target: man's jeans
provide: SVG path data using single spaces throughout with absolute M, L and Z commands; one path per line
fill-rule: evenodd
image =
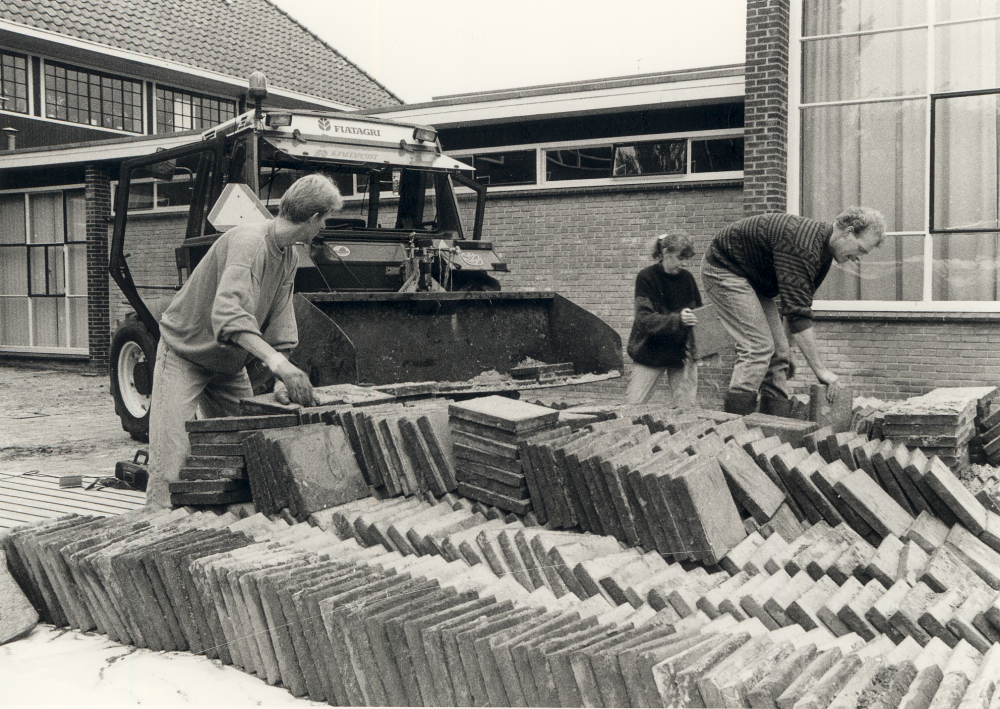
M 788 337 L 775 300 L 759 296 L 746 279 L 710 264 L 703 258 L 701 268 L 702 283 L 708 299 L 716 305 L 723 324 L 735 342 L 737 358 L 729 387 L 730 391 L 742 391 L 780 398 L 788 397 L 787 378 L 790 356 Z
M 636 363 L 632 366 L 627 387 L 626 404 L 646 404 L 652 397 L 657 383 L 665 373 L 668 380 L 668 388 L 666 392 L 667 406 L 672 407 L 691 408 L 695 406 L 698 382 L 698 374 L 696 362 L 687 359 L 681 367 L 650 367 Z
M 150 475 L 147 491 L 147 507 L 153 509 L 170 507 L 168 483 L 179 479 L 179 473 L 190 451 L 188 435 L 185 429 L 185 421 L 195 418 L 200 408 L 201 418 L 238 415 L 240 399 L 252 396 L 252 389 L 245 369 L 235 375 L 213 372 L 176 354 L 161 339 L 157 349 L 151 402 L 149 439 Z

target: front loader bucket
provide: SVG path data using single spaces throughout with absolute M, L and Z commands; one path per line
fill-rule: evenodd
M 576 375 L 603 374 L 622 369 L 622 348 L 620 336 L 602 320 L 559 295 L 546 292 L 443 292 L 435 293 L 300 293 L 328 318 L 337 330 L 333 340 L 346 338 L 353 346 L 358 380 L 349 382 L 350 367 L 334 361 L 337 374 L 316 378 L 336 378 L 340 381 L 313 381 L 320 385 L 332 383 L 386 384 L 429 381 L 462 382 L 491 371 L 504 375 L 527 358 L 549 364 L 573 362 Z M 307 326 L 300 318 L 300 351 L 305 351 L 318 318 L 311 317 Z M 323 372 L 323 362 L 306 361 L 296 352 L 297 363 L 308 371 Z M 314 352 L 342 351 L 329 345 Z M 320 336 L 331 339 L 327 332 Z

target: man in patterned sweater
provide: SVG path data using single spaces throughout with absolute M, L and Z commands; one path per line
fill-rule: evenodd
M 724 325 L 735 341 L 737 358 L 724 404 L 724 411 L 741 414 L 755 411 L 759 394 L 761 412 L 787 416 L 790 411 L 787 382 L 790 360 L 789 333 L 820 382 L 828 386 L 828 399 L 835 399 L 839 377 L 825 365 L 817 347 L 813 329 L 812 300 L 833 262 L 854 261 L 881 245 L 886 223 L 878 211 L 854 206 L 836 217 L 833 224 L 778 212 L 746 218 L 728 226 L 717 234 L 703 257 L 701 275 L 706 297 L 716 305 Z

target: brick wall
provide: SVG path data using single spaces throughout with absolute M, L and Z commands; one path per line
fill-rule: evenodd
M 816 324 L 818 346 L 826 362 L 858 396 L 872 396 L 887 400 L 900 399 L 928 392 L 933 388 L 993 385 L 1000 383 L 1000 320 L 995 316 L 944 314 L 921 316 L 895 313 L 835 314 L 819 314 Z M 793 357 L 800 374 L 793 382 L 795 393 L 806 394 L 815 379 L 798 350 L 793 348 Z
M 624 190 L 616 188 L 571 191 L 492 194 L 488 200 L 483 239 L 491 241 L 512 272 L 498 276 L 505 290 L 553 290 L 601 318 L 618 332 L 625 347 L 632 323 L 634 284 L 637 272 L 652 262 L 649 252 L 651 238 L 667 231 L 678 231 L 694 236 L 696 256 L 688 265 L 700 283 L 700 260 L 711 238 L 721 228 L 742 216 L 742 191 L 738 183 L 719 185 L 704 183 L 694 186 L 674 186 Z M 719 405 L 731 372 L 732 355 L 719 364 L 701 367 L 699 393 L 703 405 Z M 585 397 L 617 402 L 624 398 L 625 378 L 598 385 L 542 391 L 536 398 Z M 462 200 L 463 220 L 470 224 L 474 202 Z M 631 360 L 623 354 L 627 373 Z
M 87 166 L 85 179 L 86 189 L 86 223 L 88 290 L 88 337 L 89 355 L 88 362 L 91 366 L 106 368 L 108 363 L 108 352 L 110 343 L 109 324 L 109 299 L 108 244 L 111 210 L 110 169 L 100 166 Z
M 748 0 L 745 75 L 745 111 L 744 212 L 747 216 L 769 211 L 787 211 L 787 155 L 789 32 L 789 0 Z

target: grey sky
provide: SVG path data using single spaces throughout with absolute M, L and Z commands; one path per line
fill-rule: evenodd
M 506 0 L 487 2 L 468 0 L 376 0 L 348 2 L 343 0 L 273 0 L 276 4 L 408 103 L 424 102 L 436 96 L 735 63 L 744 61 L 745 0 L 628 0 L 616 2 L 587 0 Z

